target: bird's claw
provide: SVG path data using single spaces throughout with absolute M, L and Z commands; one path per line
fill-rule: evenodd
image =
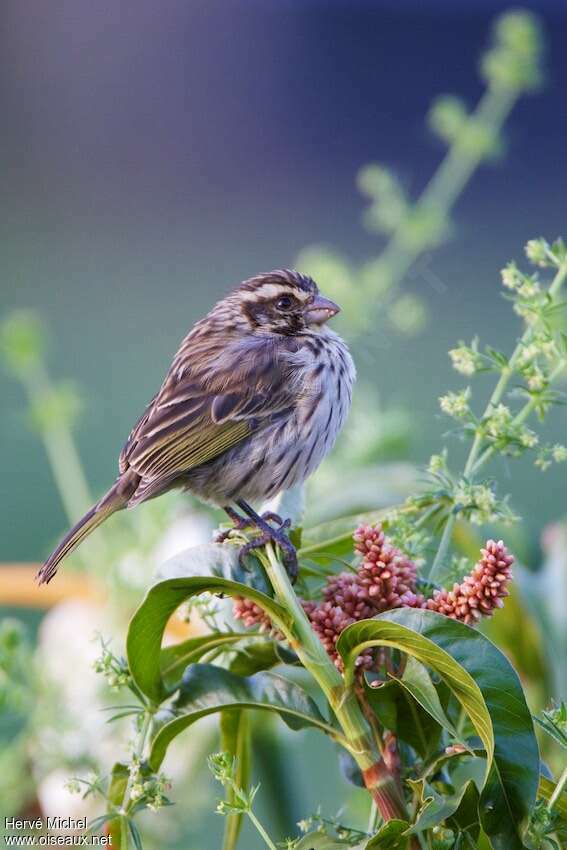
M 297 555 L 295 548 L 285 532 L 291 525 L 291 520 L 282 521 L 279 517 L 272 515 L 272 521 L 279 521 L 279 528 L 262 531 L 263 532 L 240 548 L 239 555 L 239 562 L 243 569 L 249 571 L 246 561 L 246 556 L 256 549 L 260 548 L 271 542 L 276 544 L 281 549 L 283 557 L 282 560 L 287 573 L 292 583 L 296 581 L 299 569 Z M 266 515 L 262 515 L 262 519 L 266 519 Z

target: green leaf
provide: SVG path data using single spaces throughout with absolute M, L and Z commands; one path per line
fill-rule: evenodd
M 452 794 L 440 794 L 430 785 L 423 780 L 414 781 L 408 780 L 408 784 L 417 792 L 421 804 L 415 821 L 408 833 L 413 834 L 428 830 L 442 823 L 456 813 L 459 809 L 465 796 L 470 788 L 474 789 L 474 783 L 470 780 L 456 792 Z
M 250 733 L 248 712 L 240 710 L 229 710 L 221 713 L 221 749 L 231 754 L 236 760 L 236 770 L 235 779 L 238 787 L 247 791 L 250 785 L 251 771 L 251 750 Z M 243 821 L 243 813 L 234 813 L 226 816 L 222 850 L 235 850 Z M 233 804 L 235 796 L 232 789 L 227 789 L 227 801 Z
M 209 664 L 196 664 L 189 667 L 184 675 L 179 694 L 172 707 L 170 717 L 158 730 L 152 744 L 149 761 L 154 772 L 158 769 L 172 740 L 179 734 L 202 717 L 221 711 L 249 708 L 276 712 L 294 730 L 310 727 L 315 727 L 336 738 L 340 733 L 324 719 L 316 704 L 300 686 L 279 676 L 269 673 L 258 673 L 250 677 L 241 677 L 225 669 Z
M 110 784 L 107 795 L 109 803 L 113 806 L 120 807 L 122 803 L 128 782 L 129 774 L 128 766 L 122 763 L 115 763 L 111 771 Z
M 407 833 L 410 826 L 405 820 L 393 819 L 385 823 L 369 841 L 365 846 L 365 850 L 406 850 L 409 845 L 409 837 Z
M 410 609 L 400 609 L 387 612 L 372 620 L 361 621 L 350 626 L 340 636 L 337 647 L 344 661 L 347 681 L 352 682 L 354 661 L 365 648 L 382 645 L 394 647 L 417 658 L 439 674 L 466 711 L 487 752 L 487 772 L 479 806 L 481 823 L 495 850 L 521 850 L 523 843 L 521 838 L 535 801 L 539 771 L 539 756 L 531 718 L 517 674 L 499 650 L 480 633 L 463 624 L 430 611 Z
M 298 553 L 299 558 L 313 558 L 322 552 L 337 557 L 345 557 L 353 554 L 353 534 L 358 525 L 380 522 L 388 512 L 393 509 L 389 508 L 346 516 L 330 521 L 322 523 L 309 529 L 303 529 L 302 546 Z
M 192 547 L 177 554 L 160 565 L 156 571 L 154 583 L 173 578 L 214 576 L 241 583 L 254 588 L 268 595 L 271 593 L 271 587 L 261 563 L 252 553 L 250 557 L 250 563 L 255 567 L 247 570 L 240 564 L 239 555 L 239 546 L 229 542 L 202 544 Z
M 149 699 L 158 704 L 168 696 L 168 690 L 161 674 L 161 645 L 163 633 L 170 617 L 180 604 L 193 596 L 207 592 L 235 596 L 246 596 L 265 610 L 277 625 L 288 625 L 288 615 L 284 608 L 271 598 L 263 593 L 240 583 L 214 576 L 166 579 L 152 587 L 130 621 L 126 643 L 129 668 L 133 679 L 137 686 Z
M 443 728 L 456 739 L 460 737 L 444 711 L 437 691 L 426 668 L 414 657 L 409 655 L 402 677 L 398 681 L 401 686 L 406 689 L 430 716 Z
M 294 653 L 274 640 L 264 640 L 240 646 L 235 657 L 231 662 L 228 669 L 240 676 L 248 676 L 261 671 L 267 670 L 280 665 L 298 665 L 298 658 Z
M 233 645 L 248 638 L 254 639 L 254 635 L 248 635 L 241 632 L 215 633 L 189 638 L 179 643 L 168 646 L 162 649 L 160 655 L 160 663 L 161 675 L 169 690 L 173 690 L 181 678 L 185 669 L 189 664 L 198 662 L 207 654 L 216 649 L 228 649 Z
M 461 802 L 457 810 L 448 820 L 447 825 L 454 830 L 468 833 L 475 842 L 480 832 L 479 813 L 479 792 L 474 781 L 470 781 L 466 784 L 465 791 L 462 797 Z
M 365 687 L 365 693 L 366 699 L 383 726 L 395 734 L 400 739 L 408 744 L 423 758 L 427 758 L 436 748 L 440 739 L 441 728 L 421 706 L 408 691 L 402 687 L 399 679 L 393 679 L 377 687 Z

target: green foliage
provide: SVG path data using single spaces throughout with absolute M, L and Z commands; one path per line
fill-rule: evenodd
M 556 784 L 539 775 L 539 759 L 531 717 L 517 676 L 505 657 L 480 632 L 430 611 L 403 608 L 348 625 L 337 642 L 339 658 L 330 657 L 314 632 L 280 562 L 270 547 L 249 560 L 249 571 L 239 565 L 237 550 L 244 536 L 234 533 L 228 543 L 193 547 L 165 564 L 132 618 L 127 635 L 127 660 L 115 655 L 105 643 L 94 667 L 114 690 L 128 689 L 134 702 L 113 707 L 111 720 L 131 719 L 134 737 L 128 758 L 114 765 L 109 775 L 71 781 L 72 790 L 102 798 L 107 811 L 91 828 L 107 827 L 120 850 L 143 847 L 136 816 L 169 805 L 170 781 L 159 771 L 170 743 L 204 716 L 219 716 L 222 752 L 210 757 L 209 768 L 226 792 L 216 811 L 227 817 L 222 850 L 236 850 L 243 818 L 248 818 L 270 850 L 277 846 L 255 814 L 251 742 L 258 712 L 278 715 L 293 731 L 318 730 L 330 737 L 348 762 L 351 778 L 367 788 L 385 821 L 372 817 L 366 831 L 317 814 L 299 823 L 303 835 L 280 844 L 288 850 L 418 850 L 462 850 L 466 847 L 499 850 L 559 850 L 566 831 L 565 775 Z M 431 595 L 441 569 L 445 569 L 455 529 L 515 518 L 507 500 L 499 497 L 493 480 L 480 474 L 492 457 L 532 454 L 540 469 L 567 459 L 566 446 L 545 444 L 528 419 L 545 416 L 564 399 L 555 386 L 567 363 L 567 339 L 561 328 L 565 306 L 561 293 L 567 274 L 567 249 L 561 239 L 551 243 L 541 238 L 528 241 L 525 255 L 534 268 L 528 274 L 512 262 L 501 272 L 506 294 L 525 328 L 511 356 L 478 341 L 460 342 L 449 352 L 454 369 L 468 380 L 483 372 L 495 374 L 496 386 L 486 405 L 477 410 L 476 395 L 468 386 L 440 398 L 442 412 L 451 418 L 456 436 L 473 442 L 463 470 L 455 472 L 447 449 L 431 458 L 426 482 L 401 506 L 350 515 L 293 532 L 302 568 L 299 585 L 308 600 L 321 595 L 320 581 L 339 566 L 353 569 L 352 534 L 357 524 L 380 522 L 396 544 L 422 565 L 430 558 L 432 540 L 439 538 L 429 583 L 422 576 L 418 588 Z M 357 264 L 322 246 L 305 250 L 298 263 L 343 305 L 351 340 L 380 336 L 385 319 L 398 333 L 417 334 L 426 323 L 426 307 L 419 294 L 398 292 L 401 281 L 420 256 L 449 237 L 453 205 L 477 166 L 503 151 L 502 128 L 517 98 L 540 84 L 542 46 L 536 21 L 529 13 L 513 12 L 500 17 L 481 67 L 488 88 L 474 111 L 452 94 L 435 100 L 428 123 L 448 148 L 442 164 L 419 198 L 413 201 L 396 175 L 380 164 L 361 168 L 357 182 L 368 203 L 364 216 L 366 228 L 389 239 L 383 252 Z M 88 497 L 68 431 L 79 411 L 79 395 L 67 384 L 52 384 L 46 374 L 42 328 L 31 313 L 10 316 L 0 330 L 0 345 L 7 368 L 21 381 L 29 398 L 30 419 L 43 438 L 70 514 Z M 8 625 L 0 633 L 0 702 L 15 725 L 0 728 L 4 740 L 22 729 L 28 697 L 20 674 L 28 661 L 21 637 Z M 377 406 L 371 392 L 362 392 L 366 404 L 357 423 L 364 448 L 343 453 L 343 468 L 367 466 L 380 457 L 387 440 L 375 425 Z M 175 645 L 161 646 L 168 621 L 180 606 L 206 597 L 200 612 L 207 631 Z M 263 632 L 240 631 L 224 619 L 224 597 L 244 597 L 264 612 Z M 567 743 L 565 705 L 545 711 L 536 721 L 558 745 Z M 374 653 L 371 674 L 355 663 L 362 651 L 382 646 L 384 654 Z M 67 444 L 69 463 L 61 461 L 60 445 Z M 404 424 L 396 419 L 393 429 L 398 434 Z M 286 664 L 283 676 L 270 671 Z
M 483 636 L 468 627 L 431 612 L 402 610 L 383 613 L 377 620 L 360 621 L 347 628 L 339 639 L 338 648 L 345 662 L 347 678 L 352 678 L 354 661 L 361 651 L 371 646 L 393 646 L 413 655 L 436 671 L 443 679 L 469 716 L 486 750 L 487 758 L 485 784 L 481 795 L 479 813 L 483 828 L 490 837 L 494 848 L 522 848 L 521 832 L 525 827 L 535 799 L 538 784 L 539 756 L 531 719 L 518 677 L 503 655 Z
M 265 610 L 276 624 L 287 619 L 286 611 L 271 598 L 242 584 L 215 577 L 192 577 L 184 579 L 173 579 L 164 581 L 150 589 L 144 601 L 136 613 L 130 625 L 127 642 L 127 651 L 131 674 L 140 691 L 150 699 L 159 703 L 168 692 L 161 670 L 161 639 L 169 618 L 181 603 L 195 595 L 206 592 L 238 596 L 246 596 Z
M 271 711 L 279 714 L 289 727 L 296 730 L 312 726 L 334 737 L 338 736 L 338 730 L 324 719 L 316 704 L 300 686 L 282 677 L 269 673 L 258 673 L 249 677 L 242 677 L 214 665 L 196 664 L 189 667 L 184 676 L 175 701 L 159 720 L 161 725 L 153 741 L 149 760 L 154 770 L 159 768 L 169 745 L 174 738 L 198 720 L 211 714 L 232 710 L 255 709 Z

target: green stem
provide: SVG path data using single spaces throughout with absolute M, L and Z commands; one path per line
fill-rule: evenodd
M 556 804 L 560 798 L 567 784 L 567 766 L 563 772 L 554 790 L 552 795 L 549 800 L 547 806 L 548 811 L 551 812 Z
M 386 821 L 395 817 L 404 819 L 408 817 L 404 799 L 395 776 L 391 774 L 375 747 L 368 726 L 352 689 L 346 687 L 342 677 L 325 650 L 309 621 L 297 598 L 284 567 L 269 543 L 266 547 L 266 571 L 278 601 L 283 605 L 291 616 L 292 627 L 286 629 L 286 637 L 304 666 L 315 678 L 327 699 L 343 731 L 349 749 L 361 770 L 367 789 L 372 796 L 382 816 Z
M 513 419 L 511 424 L 514 426 L 522 424 L 526 421 L 537 406 L 538 402 L 537 397 L 533 397 L 527 402 Z M 476 475 L 489 459 L 493 456 L 496 451 L 496 446 L 493 443 L 484 450 L 474 465 L 471 471 L 471 475 Z M 561 360 L 550 374 L 548 380 L 548 386 L 552 385 L 563 371 L 567 365 L 567 360 Z
M 448 149 L 446 155 L 414 206 L 414 215 L 418 216 L 430 210 L 445 219 L 485 155 L 481 147 L 467 143 L 466 133 L 455 141 Z M 517 89 L 498 87 L 488 88 L 482 97 L 470 121 L 490 128 L 496 138 L 521 93 Z M 390 294 L 407 273 L 425 246 L 419 245 L 408 245 L 406 239 L 406 220 L 402 220 L 392 235 L 380 257 L 388 271 L 391 285 Z
M 69 523 L 73 524 L 90 509 L 93 501 L 80 458 L 71 430 L 66 423 L 60 422 L 55 426 L 42 428 L 40 432 L 51 470 Z M 37 405 L 52 392 L 52 382 L 43 364 L 39 363 L 34 370 L 24 377 L 23 382 L 26 394 L 31 407 Z M 89 543 L 92 555 L 100 562 L 107 561 L 107 550 L 101 539 L 92 537 Z M 84 557 L 79 553 L 78 557 L 85 563 Z
M 524 347 L 529 343 L 535 332 L 535 327 L 530 325 L 526 329 L 516 346 L 506 366 L 502 371 L 500 377 L 481 417 L 481 424 L 477 430 L 465 464 L 463 475 L 467 479 L 473 476 L 495 452 L 494 446 L 488 446 L 481 455 L 485 441 L 482 423 L 489 417 L 493 410 L 501 401 L 512 377 Z M 450 514 L 447 518 L 436 555 L 429 576 L 430 580 L 434 580 L 444 562 L 451 538 L 455 522 L 455 514 Z M 567 276 L 567 263 L 559 267 L 549 288 L 548 293 L 552 301 L 557 297 Z M 529 416 L 537 405 L 537 398 L 531 398 L 513 420 L 513 424 L 522 424 Z M 556 378 L 566 365 L 563 359 L 550 374 L 550 382 Z
M 251 821 L 262 838 L 267 846 L 272 850 L 277 850 L 277 846 L 273 843 L 265 829 L 261 823 L 255 815 L 252 810 L 248 810 L 247 814 Z
M 120 816 L 120 850 L 128 850 L 129 844 L 129 838 L 128 819 L 124 816 Z
M 138 762 L 142 760 L 144 753 L 146 741 L 153 721 L 153 712 L 146 708 L 143 718 L 142 725 L 136 739 L 133 755 L 134 759 Z M 130 773 L 122 800 L 121 809 L 122 814 L 126 816 L 128 812 L 130 804 L 130 796 L 135 777 Z
M 67 425 L 61 422 L 55 427 L 46 427 L 41 429 L 41 434 L 55 480 L 69 521 L 73 524 L 91 507 L 92 501 L 87 482 L 73 438 Z M 52 392 L 51 381 L 42 363 L 38 364 L 35 370 L 26 376 L 25 387 L 28 398 L 31 404 L 35 405 Z

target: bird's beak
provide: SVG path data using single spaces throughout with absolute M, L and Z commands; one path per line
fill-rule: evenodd
M 307 306 L 304 312 L 305 319 L 307 324 L 316 324 L 320 325 L 324 323 L 340 312 L 340 308 L 337 304 L 321 295 L 317 294 L 311 302 Z

